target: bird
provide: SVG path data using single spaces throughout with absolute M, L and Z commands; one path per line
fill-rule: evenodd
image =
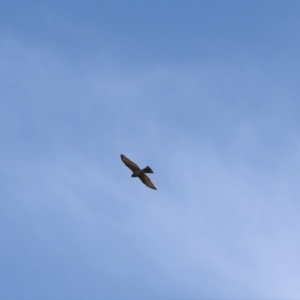
M 151 181 L 150 178 L 144 173 L 154 173 L 150 167 L 148 166 L 143 169 L 140 169 L 139 166 L 126 157 L 125 155 L 121 154 L 121 159 L 126 166 L 133 172 L 131 176 L 132 177 L 137 177 L 149 188 L 157 190 L 157 189 Z

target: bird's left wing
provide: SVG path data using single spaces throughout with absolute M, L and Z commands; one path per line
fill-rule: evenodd
M 134 172 L 139 170 L 141 169 L 137 166 L 139 165 L 137 165 L 125 156 L 126 155 L 121 154 L 121 159 L 127 167 L 131 169 Z

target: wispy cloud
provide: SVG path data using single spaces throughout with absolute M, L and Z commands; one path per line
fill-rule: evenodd
M 96 65 L 81 69 L 58 51 L 42 45 L 21 42 L 17 37 L 3 39 L 0 46 L 2 77 L 5 83 L 1 90 L 2 198 L 1 211 L 3 244 L 1 248 L 7 267 L 19 273 L 19 281 L 27 283 L 26 274 L 36 277 L 36 281 L 52 288 L 49 297 L 59 295 L 55 290 L 61 280 L 67 283 L 61 289 L 64 297 L 84 297 L 87 286 L 90 291 L 89 297 L 151 296 L 228 297 L 299 297 L 299 220 L 298 189 L 299 135 L 297 116 L 299 88 L 281 74 L 269 70 L 270 62 L 264 63 L 257 56 L 244 57 L 240 55 L 233 61 L 214 60 L 192 66 L 188 64 L 167 65 L 159 64 L 143 69 L 124 65 L 120 68 L 112 63 L 114 59 L 98 59 Z M 129 171 L 123 166 L 119 158 L 120 153 L 124 153 L 141 165 L 148 164 L 154 169 L 153 181 L 158 188 L 156 193 L 147 189 L 137 180 L 131 179 Z M 20 287 L 12 292 L 13 283 L 7 279 L 5 291 L 7 296 L 32 295 L 35 286 L 31 283 L 28 289 Z M 14 263 L 16 257 L 25 259 L 20 272 L 20 262 Z M 53 266 L 62 272 L 58 276 Z M 10 248 L 16 249 L 10 256 Z M 44 263 L 44 269 L 37 264 Z M 44 295 L 42 290 L 36 296 Z

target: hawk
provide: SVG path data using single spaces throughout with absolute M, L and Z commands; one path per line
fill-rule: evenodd
M 156 188 L 153 184 L 150 179 L 145 173 L 153 173 L 152 169 L 148 166 L 143 169 L 141 169 L 133 162 L 125 156 L 126 155 L 121 154 L 121 159 L 124 163 L 133 173 L 131 176 L 132 177 L 139 177 L 140 180 L 148 187 L 156 190 Z

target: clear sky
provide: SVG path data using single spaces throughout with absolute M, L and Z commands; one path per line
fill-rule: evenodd
M 2 0 L 0 4 L 0 234 L 0 299 L 235 299 L 300 299 L 300 290 L 300 31 L 300 1 L 212 0 L 126 1 L 58 0 L 48 1 Z M 154 171 L 151 177 L 158 191 L 149 189 L 131 175 L 120 159 L 121 152 L 143 167 L 149 165 Z

